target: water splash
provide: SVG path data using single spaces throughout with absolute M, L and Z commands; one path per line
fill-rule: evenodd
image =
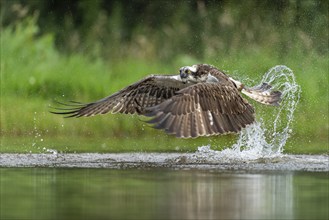
M 253 160 L 265 157 L 275 157 L 281 155 L 285 145 L 292 131 L 291 127 L 294 117 L 294 113 L 299 101 L 301 92 L 300 86 L 296 82 L 293 72 L 290 68 L 282 65 L 278 65 L 270 69 L 263 77 L 260 83 L 264 83 L 265 82 L 273 86 L 273 90 L 280 90 L 282 93 L 282 101 L 279 107 L 275 109 L 273 115 L 268 119 L 264 119 L 261 117 L 254 123 L 248 126 L 241 132 L 237 141 L 233 146 L 229 147 L 222 151 L 215 151 L 210 149 L 210 146 L 205 146 L 199 147 L 198 151 L 193 155 L 194 159 L 201 160 L 207 159 L 207 161 L 222 161 L 226 159 L 230 161 L 235 160 Z
M 32 133 L 34 136 L 34 138 L 32 143 L 32 147 L 37 147 L 37 143 L 40 141 L 43 141 L 43 138 L 41 138 L 41 134 L 39 130 L 37 125 L 39 122 L 37 116 L 37 112 L 34 112 L 33 123 L 33 128 Z
M 44 147 L 43 150 L 47 153 L 54 154 L 52 155 L 57 155 L 58 153 L 59 152 L 55 149 L 49 149 Z

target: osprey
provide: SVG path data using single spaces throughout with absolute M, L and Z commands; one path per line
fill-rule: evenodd
M 73 117 L 92 116 L 100 114 L 113 113 L 135 114 L 147 116 L 152 118 L 148 122 L 158 129 L 162 129 L 166 132 L 182 138 L 187 138 L 223 134 L 233 132 L 238 132 L 247 125 L 255 122 L 254 109 L 248 101 L 242 97 L 241 93 L 263 104 L 277 106 L 281 99 L 281 91 L 271 91 L 271 86 L 265 83 L 259 86 L 249 88 L 240 82 L 231 78 L 222 71 L 211 65 L 205 64 L 199 64 L 197 65 L 181 67 L 179 75 L 151 75 L 109 96 L 95 102 L 84 104 L 77 102 L 72 102 L 68 104 L 59 103 L 66 106 L 65 108 L 55 108 L 58 110 L 51 113 L 67 115 L 65 117 Z

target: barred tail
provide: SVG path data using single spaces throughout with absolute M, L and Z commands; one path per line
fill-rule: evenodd
M 251 88 L 243 87 L 242 91 L 241 92 L 254 100 L 263 104 L 268 105 L 278 106 L 281 100 L 281 92 L 279 91 L 271 91 L 271 87 L 269 84 L 265 83 L 262 84 Z

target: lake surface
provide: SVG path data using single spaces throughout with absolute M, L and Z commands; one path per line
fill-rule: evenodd
M 298 163 L 290 164 L 291 170 L 285 168 L 283 164 L 289 164 L 287 159 L 281 161 L 277 158 L 267 161 L 248 162 L 244 161 L 237 162 L 207 163 L 192 164 L 188 160 L 190 155 L 184 155 L 180 157 L 163 154 L 157 156 L 150 154 L 136 154 L 134 159 L 128 154 L 106 155 L 98 154 L 99 158 L 89 154 L 75 155 L 81 162 L 73 161 L 74 155 L 32 155 L 2 154 L 0 171 L 1 219 L 116 219 L 328 219 L 329 189 L 327 156 L 310 156 L 309 161 L 316 165 L 307 172 Z M 9 161 L 16 157 L 16 167 L 8 167 Z M 298 161 L 307 160 L 300 156 Z M 160 161 L 157 166 L 152 160 Z M 271 164 L 281 164 L 273 168 Z M 168 159 L 161 162 L 160 157 Z M 173 166 L 163 166 L 167 163 Z M 123 156 L 127 157 L 125 162 Z

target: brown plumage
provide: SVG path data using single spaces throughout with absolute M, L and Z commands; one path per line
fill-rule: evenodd
M 67 108 L 59 108 L 51 113 L 68 115 L 65 117 L 72 117 L 93 116 L 98 114 L 113 113 L 138 114 L 153 118 L 148 122 L 153 124 L 155 128 L 162 129 L 171 134 L 185 138 L 223 134 L 231 132 L 238 132 L 247 125 L 254 122 L 254 108 L 241 96 L 240 91 L 255 100 L 268 105 L 279 105 L 281 93 L 278 91 L 271 91 L 271 85 L 265 84 L 257 87 L 247 88 L 241 83 L 229 77 L 224 73 L 211 65 L 203 64 L 189 66 L 180 68 L 180 75 L 152 75 L 123 89 L 112 95 L 98 101 L 86 104 L 82 104 L 74 102 L 70 104 L 63 104 Z

